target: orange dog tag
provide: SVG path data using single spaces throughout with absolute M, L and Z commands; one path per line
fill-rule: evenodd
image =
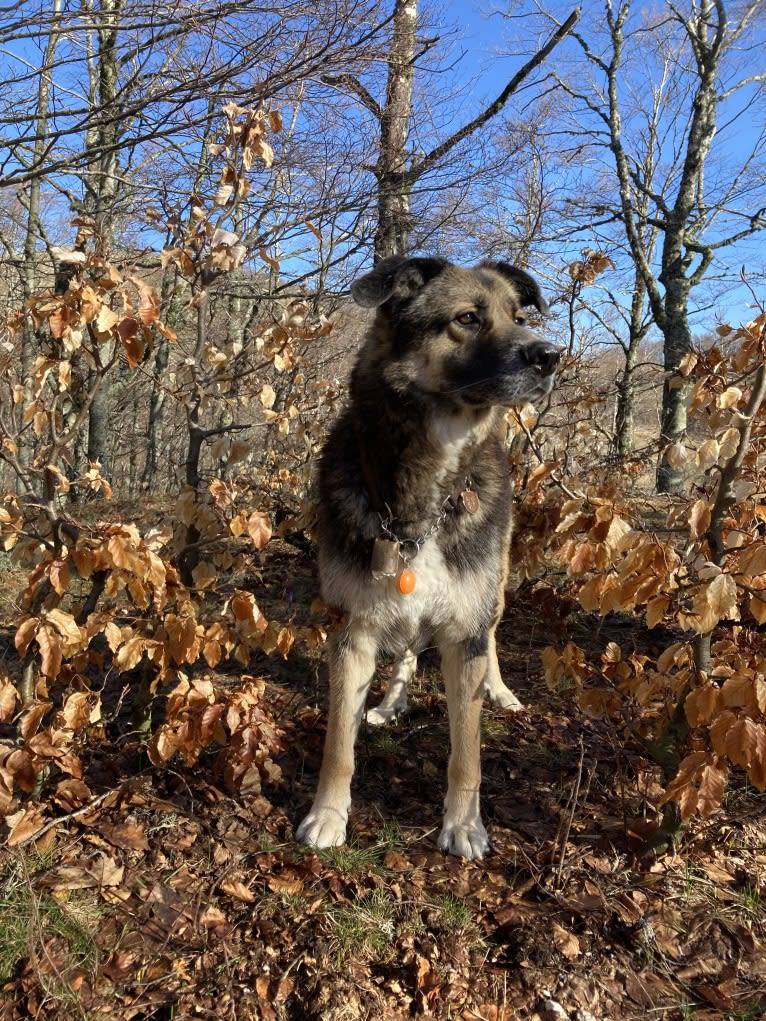
M 407 569 L 399 574 L 396 580 L 397 587 L 400 593 L 404 595 L 408 595 L 414 590 L 416 583 L 415 575 L 411 570 Z

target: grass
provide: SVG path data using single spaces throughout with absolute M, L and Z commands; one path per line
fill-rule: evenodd
M 395 851 L 405 846 L 405 840 L 400 827 L 396 821 L 383 821 L 376 844 L 384 854 L 389 851 Z
M 758 917 L 763 910 L 763 895 L 759 887 L 754 884 L 747 884 L 737 891 L 740 911 L 747 917 Z
M 37 967 L 39 981 L 50 997 L 69 1000 L 73 995 L 70 981 L 77 971 L 95 971 L 100 956 L 94 939 L 100 922 L 100 911 L 92 901 L 82 896 L 59 899 L 34 887 L 33 873 L 46 865 L 39 856 L 27 857 L 19 855 L 0 871 L 0 983 L 11 978 L 21 963 L 29 959 Z
M 382 875 L 386 872 L 383 861 L 387 852 L 401 848 L 406 844 L 399 825 L 392 821 L 383 821 L 376 842 L 366 847 L 360 847 L 351 843 L 318 850 L 317 854 L 321 861 L 342 873 L 353 875 L 360 875 L 372 872 Z
M 437 904 L 440 925 L 447 934 L 455 936 L 466 932 L 468 928 L 472 926 L 472 913 L 464 902 L 451 893 L 445 893 Z
M 476 922 L 471 908 L 462 900 L 448 891 L 436 901 L 431 918 L 431 924 L 436 928 L 450 941 L 458 940 L 463 947 L 469 951 L 478 949 L 485 945 L 485 938 L 483 930 Z
M 365 961 L 384 958 L 402 932 L 435 932 L 448 940 L 458 939 L 469 949 L 483 944 L 483 934 L 473 918 L 472 911 L 468 904 L 448 891 L 431 903 L 412 901 L 403 906 L 383 885 L 346 903 L 330 909 L 326 917 L 330 932 L 329 947 L 338 967 L 350 959 Z M 374 845 L 364 848 L 349 845 L 317 851 L 320 859 L 335 869 L 348 875 L 367 876 L 374 874 L 384 880 L 389 873 L 384 864 L 385 853 L 404 847 L 405 843 L 401 830 L 396 823 L 384 822 Z
M 370 754 L 382 757 L 397 757 L 400 752 L 400 742 L 390 728 L 385 726 L 377 727 L 367 726 L 364 735 L 365 745 Z
M 27 576 L 25 572 L 13 562 L 11 553 L 0 550 L 0 620 L 7 620 L 14 616 L 18 608 L 16 600 L 17 594 L 24 589 Z
M 370 960 L 384 956 L 387 949 L 393 945 L 396 930 L 397 908 L 390 895 L 382 887 L 352 902 L 341 905 L 328 912 L 327 919 L 330 929 L 330 948 L 339 967 L 352 957 L 358 960 Z
M 492 712 L 483 712 L 480 725 L 482 744 L 490 740 L 504 738 L 508 732 L 508 725 L 504 716 L 500 716 Z
M 377 869 L 381 862 L 380 848 L 376 845 L 364 848 L 347 844 L 338 846 L 320 849 L 316 852 L 321 862 L 341 873 L 353 875 L 361 875 Z

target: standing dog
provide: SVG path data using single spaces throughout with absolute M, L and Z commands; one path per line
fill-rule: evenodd
M 383 718 L 405 691 L 417 651 L 434 642 L 440 650 L 448 707 L 451 746 L 444 820 L 438 845 L 445 851 L 471 859 L 481 857 L 490 846 L 480 813 L 480 713 L 484 692 L 504 705 L 520 705 L 501 680 L 495 646 L 495 630 L 501 614 L 511 525 L 511 496 L 507 463 L 498 432 L 503 410 L 550 393 L 560 351 L 525 329 L 525 305 L 548 312 L 536 282 L 525 272 L 503 262 L 486 262 L 470 270 L 439 259 L 393 257 L 385 259 L 353 284 L 352 295 L 359 305 L 378 310 L 351 377 L 350 404 L 330 432 L 321 461 L 318 484 L 319 566 L 324 599 L 346 611 L 346 624 L 331 643 L 329 720 L 318 788 L 312 808 L 297 830 L 297 839 L 320 848 L 345 842 L 356 736 L 379 652 L 387 652 L 400 660 Z

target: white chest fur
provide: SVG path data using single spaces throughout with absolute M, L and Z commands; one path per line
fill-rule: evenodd
M 417 645 L 419 640 L 429 636 L 449 642 L 460 641 L 477 633 L 481 625 L 483 609 L 486 605 L 486 579 L 482 586 L 472 572 L 461 571 L 459 577 L 450 571 L 434 538 L 430 538 L 422 547 L 409 566 L 415 577 L 415 588 L 409 595 L 403 595 L 397 588 L 395 578 L 373 579 L 371 572 L 356 571 L 337 563 L 320 561 L 323 595 L 328 603 L 342 606 L 348 613 L 351 620 L 363 625 L 366 631 L 377 636 L 379 645 L 395 652 L 400 648 Z

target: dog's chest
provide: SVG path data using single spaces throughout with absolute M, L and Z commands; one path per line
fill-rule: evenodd
M 323 594 L 326 601 L 343 607 L 354 620 L 376 635 L 381 649 L 396 654 L 409 647 L 419 648 L 432 641 L 461 641 L 478 633 L 486 624 L 487 607 L 492 603 L 492 583 L 485 573 L 463 570 L 457 577 L 450 570 L 436 541 L 433 537 L 426 542 L 408 566 L 414 575 L 415 587 L 411 593 L 404 595 L 400 592 L 393 577 L 374 579 L 371 571 L 343 570 L 336 561 L 320 562 Z

